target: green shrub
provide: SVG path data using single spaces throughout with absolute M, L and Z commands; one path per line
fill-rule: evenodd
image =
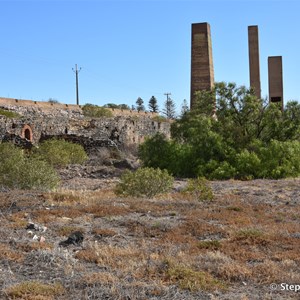
M 249 152 L 249 151 L 245 149 L 240 152 L 240 153 L 236 155 L 236 162 L 237 175 L 239 179 L 247 180 L 255 178 L 258 176 L 261 164 L 261 161 L 255 152 Z
M 18 188 L 23 189 L 51 190 L 55 189 L 58 185 L 60 180 L 58 175 L 56 171 L 45 161 L 32 158 L 26 158 L 23 163 L 20 172 L 20 176 L 22 179 L 20 180 Z
M 206 179 L 202 177 L 199 177 L 195 179 L 189 179 L 186 187 L 183 191 L 184 193 L 188 193 L 193 195 L 196 200 L 201 201 L 210 201 L 214 198 L 213 192 Z
M 8 187 L 13 187 L 19 184 L 21 177 L 20 171 L 22 167 L 24 161 L 24 157 L 21 149 L 17 148 L 13 144 L 9 143 L 2 143 L 0 146 L 0 158 L 1 156 L 0 165 L 0 185 Z
M 158 194 L 163 193 L 169 191 L 173 184 L 174 178 L 165 170 L 150 168 L 141 168 L 134 172 L 126 171 L 121 177 L 121 181 L 117 185 L 115 189 L 115 194 L 122 196 L 145 197 L 150 198 Z
M 97 118 L 104 117 L 111 117 L 113 116 L 112 112 L 108 109 L 104 107 L 96 106 L 98 105 L 89 104 L 85 104 L 82 108 L 84 116 L 89 117 L 93 117 Z
M 290 177 L 296 177 L 300 175 L 300 159 L 299 161 L 300 153 L 300 141 L 289 141 L 281 142 L 273 139 L 267 147 L 263 147 L 259 149 L 259 155 L 261 162 L 261 166 L 260 177 L 267 178 L 272 178 L 276 179 Z
M 8 118 L 19 118 L 20 116 L 20 115 L 14 112 L 6 110 L 0 108 L 0 115 L 2 115 Z
M 214 160 L 212 161 L 210 161 L 204 166 L 206 170 L 206 175 L 209 179 L 222 180 L 226 180 L 235 177 L 236 171 L 236 170 L 230 163 L 226 161 L 220 162 L 220 163 Z
M 13 144 L 8 143 L 0 144 L 0 154 L 1 158 L 0 163 L 0 186 L 9 188 L 28 189 L 35 189 L 46 190 L 53 189 L 57 187 L 59 183 L 59 178 L 55 170 L 46 162 L 39 159 L 35 157 L 26 157 L 23 152 L 20 148 L 16 148 Z
M 35 151 L 35 155 L 41 159 L 47 161 L 51 165 L 55 167 L 64 167 L 69 164 L 81 164 L 85 162 L 88 158 L 82 146 L 74 143 L 68 142 L 64 140 L 51 139 L 44 142 L 40 144 L 38 149 Z

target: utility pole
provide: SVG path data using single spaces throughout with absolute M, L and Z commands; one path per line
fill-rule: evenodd
M 163 94 L 167 96 L 167 101 L 169 101 L 169 95 L 171 95 L 171 93 L 165 93 Z
M 72 69 L 75 74 L 76 78 L 76 104 L 79 105 L 79 99 L 78 84 L 78 73 L 80 72 L 81 68 L 78 70 L 77 68 L 77 64 L 75 64 L 75 70 L 73 67 Z

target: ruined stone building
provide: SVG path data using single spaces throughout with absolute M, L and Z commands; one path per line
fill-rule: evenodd
M 39 142 L 52 137 L 62 138 L 82 144 L 86 150 L 97 147 L 116 147 L 121 149 L 125 147 L 134 147 L 143 142 L 146 137 L 151 136 L 159 132 L 169 136 L 170 134 L 170 123 L 167 121 L 161 122 L 157 121 L 154 114 L 146 112 L 138 112 L 126 110 L 112 110 L 113 117 L 107 117 L 95 118 L 85 117 L 80 106 L 74 105 L 61 104 L 4 98 L 0 98 L 0 109 L 17 113 L 19 117 L 7 117 L 0 114 L 0 141 L 10 141 L 33 144 L 38 144 Z

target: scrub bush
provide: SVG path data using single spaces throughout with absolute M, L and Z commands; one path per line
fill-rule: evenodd
M 168 192 L 172 186 L 174 180 L 172 176 L 165 170 L 150 168 L 141 168 L 134 172 L 126 171 L 121 177 L 120 182 L 116 185 L 115 192 L 118 195 L 126 197 L 126 196 L 141 197 L 151 198 L 158 194 Z
M 113 116 L 112 112 L 108 109 L 104 107 L 96 106 L 98 105 L 89 104 L 85 104 L 82 108 L 84 116 L 89 117 L 99 118 L 102 117 L 111 117 Z
M 186 187 L 183 191 L 184 193 L 188 193 L 192 195 L 196 199 L 194 200 L 203 201 L 211 201 L 214 197 L 212 189 L 209 185 L 207 180 L 203 177 L 199 177 L 194 179 L 189 179 Z
M 57 187 L 59 183 L 59 177 L 53 167 L 46 162 L 35 157 L 28 157 L 24 154 L 22 149 L 16 147 L 12 144 L 8 143 L 0 144 L 0 186 L 8 188 L 27 189 L 31 189 L 48 190 L 53 189 Z
M 41 159 L 46 161 L 54 167 L 64 167 L 69 164 L 81 164 L 85 162 L 88 158 L 83 147 L 81 145 L 73 143 L 63 140 L 52 139 L 43 142 L 39 145 L 39 149 L 35 150 L 35 155 Z

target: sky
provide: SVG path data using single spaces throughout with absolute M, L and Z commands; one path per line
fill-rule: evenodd
M 134 105 L 139 96 L 143 99 L 146 107 L 151 96 L 155 96 L 161 109 L 166 98 L 166 93 L 170 93 L 179 111 L 184 99 L 190 101 L 191 31 L 191 23 L 209 22 L 211 29 L 215 81 L 233 82 L 249 87 L 248 32 L 248 25 L 258 25 L 259 31 L 260 63 L 262 97 L 268 97 L 268 83 L 267 60 L 268 56 L 283 56 L 283 66 L 284 101 L 295 100 L 300 101 L 300 55 L 300 1 L 296 0 L 172 0 L 10 0 L 0 0 L 1 23 L 0 30 L 0 97 L 6 97 L 42 101 L 55 99 L 62 103 L 76 104 L 75 74 L 72 69 L 76 63 L 81 70 L 78 75 L 80 104 L 90 103 L 100 105 L 110 103 Z

